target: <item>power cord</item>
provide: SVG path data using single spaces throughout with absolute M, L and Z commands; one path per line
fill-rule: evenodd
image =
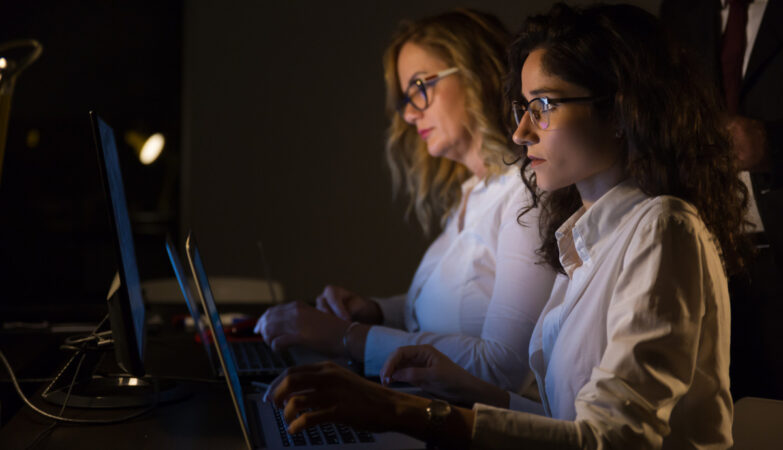
M 71 393 L 81 367 L 86 355 L 82 351 L 81 357 L 78 363 L 73 377 L 68 389 L 63 403 L 58 415 L 63 416 L 65 410 L 70 397 Z M 51 433 L 58 423 L 57 421 L 52 421 L 48 427 L 39 433 L 36 437 L 27 447 L 27 449 L 31 449 L 41 441 L 45 437 Z
M 18 378 L 17 380 L 20 384 L 29 383 L 44 383 L 52 381 L 55 378 L 51 377 L 46 377 L 44 378 Z M 13 381 L 9 378 L 0 379 L 0 383 L 9 383 Z

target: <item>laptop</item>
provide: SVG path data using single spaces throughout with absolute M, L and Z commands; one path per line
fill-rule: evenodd
M 238 372 L 240 376 L 263 377 L 275 376 L 291 365 L 291 358 L 286 354 L 279 354 L 275 352 L 264 342 L 260 340 L 230 342 L 231 350 L 238 365 Z M 166 249 L 176 278 L 197 331 L 203 344 L 208 357 L 211 368 L 215 376 L 222 376 L 224 372 L 214 356 L 210 343 L 210 336 L 203 320 L 200 309 L 193 296 L 186 278 L 183 266 L 171 238 L 167 235 L 166 242 Z
M 319 448 L 394 449 L 425 449 L 425 443 L 404 434 L 391 432 L 383 433 L 373 433 L 355 430 L 348 426 L 337 424 L 323 424 L 292 435 L 286 431 L 288 426 L 281 412 L 270 403 L 263 402 L 261 393 L 255 392 L 244 394 L 240 383 L 236 360 L 223 331 L 219 315 L 214 302 L 204 267 L 194 238 L 191 232 L 186 241 L 186 251 L 192 275 L 195 280 L 201 302 L 207 318 L 207 324 L 214 337 L 215 348 L 228 386 L 247 448 L 252 450 L 259 449 Z

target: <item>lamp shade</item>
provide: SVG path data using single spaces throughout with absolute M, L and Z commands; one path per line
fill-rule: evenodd
M 160 133 L 155 133 L 147 135 L 137 131 L 128 131 L 125 135 L 125 140 L 134 150 L 140 162 L 145 165 L 151 164 L 156 161 L 162 152 L 165 145 L 165 137 Z

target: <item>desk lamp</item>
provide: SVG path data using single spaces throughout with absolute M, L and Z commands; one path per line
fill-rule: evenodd
M 11 100 L 16 79 L 20 73 L 32 63 L 40 56 L 42 49 L 41 44 L 34 40 L 30 39 L 25 39 L 6 42 L 0 45 L 0 182 L 2 179 L 2 175 L 4 155 L 10 111 Z

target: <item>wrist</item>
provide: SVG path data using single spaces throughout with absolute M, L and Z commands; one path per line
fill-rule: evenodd
M 360 362 L 364 362 L 364 354 L 367 336 L 371 327 L 371 326 L 357 322 L 353 322 L 346 329 L 343 340 L 343 350 L 346 357 L 351 360 Z
M 359 322 L 354 321 L 349 323 L 344 329 L 339 343 L 340 351 L 335 353 L 342 353 L 346 358 L 351 359 L 351 357 L 348 340 L 351 332 L 355 327 L 359 325 Z
M 390 421 L 394 426 L 392 429 L 398 430 L 406 434 L 414 436 L 425 441 L 429 437 L 428 434 L 426 407 L 430 404 L 430 399 L 397 392 L 391 391 L 395 396 L 393 402 L 393 408 L 388 408 L 391 414 Z
M 389 391 L 394 395 L 391 402 L 392 408 L 388 408 L 391 415 L 388 419 L 393 429 L 415 437 L 423 441 L 434 442 L 438 444 L 438 448 L 447 448 L 452 449 L 467 448 L 470 443 L 475 416 L 472 410 L 451 406 L 450 413 L 442 425 L 433 428 L 427 414 L 427 409 L 433 400 L 425 398 L 393 391 Z

